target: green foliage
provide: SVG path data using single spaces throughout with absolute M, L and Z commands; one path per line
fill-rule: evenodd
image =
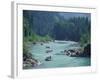
M 55 25 L 53 29 L 53 33 L 52 34 L 55 39 L 62 40 L 69 40 L 76 41 L 80 41 L 81 36 L 86 33 L 89 32 L 90 32 L 90 22 L 87 17 L 73 17 L 75 18 L 71 18 L 67 20 L 60 21 L 56 23 L 55 24 Z
M 24 41 L 23 44 L 23 60 L 26 61 L 24 60 L 33 58 L 33 56 L 30 52 L 29 54 L 29 50 L 27 42 Z
M 23 18 L 23 35 L 24 37 L 28 36 L 30 32 L 29 28 L 29 24 L 27 19 L 24 17 Z
M 24 11 L 23 18 L 23 41 L 28 42 L 43 42 L 50 41 L 54 39 L 59 40 L 70 40 L 80 42 L 80 43 L 83 47 L 84 44 L 90 43 L 90 29 L 91 31 L 90 27 L 91 27 L 90 23 L 91 23 L 89 19 L 87 18 L 89 17 L 74 17 L 67 19 L 65 19 L 58 14 L 57 13 L 53 14 L 48 12 L 43 13 L 41 12 L 37 13 L 29 11 Z M 41 14 L 43 15 L 40 15 Z
M 23 17 L 23 41 L 28 42 L 28 41 L 33 42 L 41 42 L 50 41 L 51 39 L 51 37 L 49 35 L 41 36 L 37 34 L 33 31 L 32 30 L 31 26 L 30 25 L 29 20 L 25 17 Z M 33 27 L 34 27 L 34 26 L 33 25 Z
M 83 47 L 87 45 L 88 44 L 90 44 L 90 34 L 89 33 L 90 32 L 86 33 L 82 35 L 81 34 L 80 43 L 82 47 L 83 45 Z
M 29 23 L 27 18 L 23 17 L 23 60 L 26 61 L 24 60 L 33 58 L 33 56 L 29 51 L 29 43 L 28 43 L 31 39 L 32 32 L 30 28 Z
M 47 35 L 45 36 L 40 36 L 36 34 L 33 34 L 33 35 L 29 37 L 29 41 L 36 42 L 44 42 L 52 40 L 50 39 L 52 38 Z

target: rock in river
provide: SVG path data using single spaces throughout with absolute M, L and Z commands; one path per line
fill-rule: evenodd
M 51 61 L 51 56 L 47 57 L 46 56 L 45 61 Z

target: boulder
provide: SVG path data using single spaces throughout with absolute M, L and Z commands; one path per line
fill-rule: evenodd
M 23 68 L 25 69 L 28 68 L 26 69 L 34 67 L 41 64 L 40 63 L 38 60 L 30 58 L 31 59 L 25 59 L 27 60 L 23 61 Z
M 37 44 L 35 43 L 37 42 L 33 42 L 33 45 Z
M 70 49 L 65 52 L 66 55 L 69 56 L 73 57 L 77 57 L 81 56 L 81 55 L 83 52 L 84 51 L 80 48 L 76 49 Z
M 53 51 L 54 50 L 47 50 L 46 53 L 49 53 Z
M 46 46 L 46 48 L 50 48 L 50 46 Z
M 70 50 L 66 51 L 66 55 L 68 56 L 75 57 L 90 57 L 91 55 L 91 46 L 92 45 L 88 44 L 83 48 L 75 49 L 68 49 Z
M 43 43 L 40 44 L 43 45 Z
M 45 61 L 51 61 L 51 56 L 47 57 L 46 56 Z

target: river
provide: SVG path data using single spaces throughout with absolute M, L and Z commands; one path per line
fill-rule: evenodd
M 31 46 L 30 51 L 34 56 L 34 57 L 40 61 L 41 63 L 41 64 L 33 68 L 50 68 L 65 67 L 77 67 L 84 66 L 88 66 L 92 65 L 89 63 L 91 63 L 91 59 L 88 57 L 72 57 L 64 55 L 63 54 L 63 51 L 67 49 L 77 48 L 80 47 L 78 43 L 73 41 L 59 41 L 57 40 L 54 42 L 43 43 L 42 45 L 39 43 L 36 44 Z M 51 61 L 45 61 L 45 59 L 49 54 L 51 57 Z M 53 50 L 49 53 L 46 53 L 48 52 L 45 52 L 49 50 Z M 55 55 L 57 54 L 62 54 L 62 55 Z

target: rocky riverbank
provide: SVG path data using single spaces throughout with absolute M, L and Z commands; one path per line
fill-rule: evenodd
M 90 49 L 91 45 L 89 44 L 86 45 L 86 46 L 82 48 L 82 47 L 75 49 L 71 49 L 63 51 L 65 52 L 65 55 L 73 57 L 90 57 L 91 55 L 91 47 Z
M 29 68 L 31 68 L 37 65 L 38 65 L 38 60 L 33 58 L 33 55 L 30 53 L 24 53 L 23 58 L 23 67 L 24 69 Z
M 70 67 L 71 64 L 72 67 L 75 63 L 75 67 L 77 64 L 77 66 L 82 65 L 87 65 L 91 64 L 89 63 L 90 59 L 89 61 L 91 55 L 90 44 L 85 45 L 87 46 L 81 47 L 80 44 L 78 42 L 68 41 L 57 41 L 53 42 L 49 42 L 47 43 L 39 42 L 35 44 L 31 43 L 30 47 L 29 44 L 26 50 L 25 46 L 24 48 L 25 48 L 23 55 L 24 53 L 23 58 L 23 69 L 29 69 L 43 67 L 48 67 L 53 66 L 51 67 L 58 66 L 59 66 L 60 63 L 62 63 L 62 61 L 65 61 L 62 66 L 68 66 L 68 63 L 69 64 Z M 76 63 L 73 62 L 75 58 L 76 62 Z M 29 47 L 29 51 L 27 51 L 28 47 Z M 80 58 L 81 57 L 83 58 Z M 87 60 L 84 60 L 85 59 Z M 69 62 L 70 62 L 70 64 L 69 63 Z
M 23 69 L 27 69 L 32 68 L 41 64 L 39 60 L 35 59 L 33 54 L 30 52 L 29 53 L 29 48 L 33 45 L 32 42 L 27 42 L 23 44 Z

